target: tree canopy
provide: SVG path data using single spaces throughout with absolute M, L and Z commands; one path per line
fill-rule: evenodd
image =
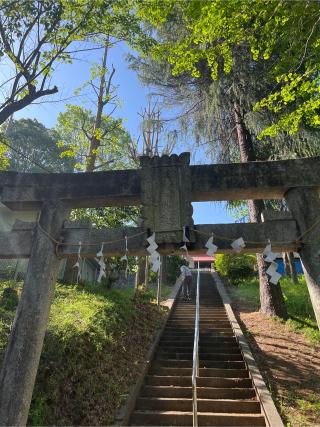
M 220 0 L 203 1 L 193 0 L 176 0 L 152 1 L 147 0 L 140 4 L 139 15 L 160 30 L 171 18 L 180 20 L 183 24 L 183 29 L 178 35 L 174 34 L 173 38 L 162 43 L 160 38 L 152 50 L 154 57 L 160 60 L 166 59 L 173 66 L 173 74 L 188 73 L 195 77 L 201 76 L 201 61 L 205 60 L 210 67 L 212 79 L 217 80 L 222 73 L 230 73 L 232 69 L 235 47 L 247 46 L 251 53 L 251 57 L 256 61 L 266 61 L 270 63 L 269 73 L 274 82 L 274 89 L 256 103 L 256 109 L 266 108 L 278 114 L 278 119 L 264 130 L 259 137 L 274 136 L 281 130 L 293 135 L 302 124 L 316 129 L 320 124 L 318 110 L 320 105 L 319 90 L 319 79 L 320 19 L 318 2 L 311 1 L 269 0 L 263 1 L 232 0 L 228 1 Z
M 18 120 L 11 120 L 8 125 L 5 132 L 5 138 L 4 142 L 7 149 L 6 156 L 10 170 L 22 172 L 72 172 L 74 161 L 68 158 L 61 159 L 61 150 L 56 146 L 56 142 L 59 138 L 58 133 L 53 129 L 48 129 L 41 123 L 34 119 L 22 119 Z

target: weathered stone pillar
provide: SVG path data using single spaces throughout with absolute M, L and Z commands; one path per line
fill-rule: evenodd
M 54 291 L 54 286 L 59 266 L 59 260 L 56 255 L 55 244 L 37 225 L 33 235 L 32 249 L 27 272 L 21 297 L 17 310 L 12 330 L 5 354 L 0 375 L 0 426 L 22 426 L 26 425 L 35 380 L 47 325 L 49 313 Z M 59 239 L 61 228 L 68 213 L 60 202 L 45 202 L 41 210 L 40 223 L 42 228 L 55 239 Z
M 191 174 L 189 165 L 190 159 L 190 153 L 181 153 L 183 154 L 169 156 L 165 155 L 161 157 L 140 157 L 141 169 L 140 173 L 141 177 L 141 190 L 143 226 L 153 232 L 156 231 L 156 242 L 159 244 L 180 244 L 182 241 L 182 232 L 183 226 L 193 226 L 191 198 Z M 196 240 L 192 230 L 189 235 L 189 239 L 192 243 Z
M 297 222 L 302 242 L 302 247 L 300 251 L 300 255 L 312 305 L 314 310 L 318 325 L 320 330 L 320 189 L 312 187 L 291 188 L 285 195 L 288 206 L 294 218 Z

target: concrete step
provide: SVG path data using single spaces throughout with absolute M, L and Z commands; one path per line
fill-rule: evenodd
M 194 338 L 193 336 L 191 337 L 178 337 L 175 339 L 168 339 L 164 336 L 160 341 L 160 345 L 166 345 L 170 347 L 181 346 L 186 346 L 191 345 L 192 347 L 194 342 Z M 223 337 L 219 338 L 209 338 L 201 340 L 199 340 L 199 345 L 202 346 L 211 346 L 221 344 L 234 344 L 238 345 L 238 343 L 235 337 Z
M 200 355 L 200 360 L 226 361 L 228 360 L 231 361 L 236 361 L 243 360 L 243 358 L 241 352 L 235 354 L 223 353 L 208 353 L 204 355 Z M 190 353 L 175 353 L 169 352 L 171 353 L 164 353 L 156 354 L 156 356 L 155 360 L 163 359 L 184 360 L 192 360 L 194 354 Z
M 252 388 L 252 380 L 249 378 L 233 378 L 211 377 L 199 377 L 197 380 L 197 387 L 227 388 Z M 192 381 L 190 376 L 167 376 L 146 375 L 146 385 L 167 386 L 184 386 L 191 387 L 191 383 Z
M 200 306 L 200 311 L 199 309 L 200 314 L 204 314 L 216 312 L 217 313 L 222 313 L 226 314 L 226 310 L 225 310 L 224 306 L 214 307 L 207 307 L 205 308 Z M 196 308 L 195 306 L 193 307 L 189 306 L 189 308 L 180 308 L 180 306 L 178 304 L 176 308 L 173 312 L 172 310 L 172 314 L 178 313 L 181 314 L 190 313 L 194 313 L 196 312 Z
M 211 327 L 226 328 L 230 328 L 230 322 L 227 320 L 208 320 L 204 321 L 200 321 L 199 324 L 200 330 L 204 327 Z M 182 320 L 168 320 L 167 322 L 167 326 L 170 326 L 181 327 L 181 326 L 190 328 L 194 329 L 195 325 L 194 321 Z
M 145 426 L 149 425 L 160 426 L 192 426 L 192 412 L 164 411 L 135 411 L 131 418 L 131 425 L 136 425 Z M 257 426 L 255 427 L 265 426 L 265 421 L 263 416 L 259 414 L 231 414 L 209 413 L 198 413 L 198 426 L 217 426 L 224 427 L 226 426 L 231 427 L 235 426 L 239 427 L 250 426 Z
M 210 273 L 201 277 L 200 302 L 199 378 L 197 378 L 198 426 L 240 426 L 265 426 L 265 420 L 261 412 L 261 406 L 258 399 L 241 352 L 220 296 L 212 282 Z M 136 407 L 130 419 L 130 425 L 179 426 L 192 426 L 192 366 L 194 335 L 195 309 L 195 284 L 192 285 L 192 302 L 185 302 L 180 298 L 167 322 L 154 359 L 147 374 L 136 403 Z
M 213 352 L 217 349 L 225 348 L 226 350 L 233 349 L 239 349 L 239 346 L 237 342 L 212 342 L 210 343 L 199 343 L 199 352 L 203 351 L 208 352 Z M 159 350 L 168 351 L 174 350 L 175 351 L 189 351 L 189 350 L 193 351 L 193 343 L 187 343 L 179 342 L 177 341 L 175 346 L 173 345 L 168 345 L 162 341 L 159 345 Z
M 199 343 L 204 344 L 208 342 L 214 343 L 217 342 L 237 342 L 237 341 L 234 335 L 228 334 L 215 334 L 211 335 L 211 334 L 208 336 L 199 336 Z M 175 335 L 169 334 L 163 334 L 161 341 L 166 342 L 192 342 L 193 345 L 194 338 L 194 334 L 179 334 Z
M 199 368 L 208 368 L 231 369 L 246 369 L 246 365 L 245 365 L 244 361 L 221 361 L 203 360 L 199 360 Z M 192 368 L 192 360 L 182 360 L 158 359 L 153 362 L 152 367 L 171 367 L 188 368 Z
M 197 394 L 198 398 L 209 399 L 252 399 L 256 397 L 255 390 L 252 388 L 223 388 L 201 387 L 197 387 Z M 192 398 L 192 387 L 168 386 L 151 386 L 145 385 L 141 391 L 141 397 L 159 397 Z
M 214 337 L 221 336 L 234 336 L 234 331 L 230 328 L 216 328 L 210 327 L 212 328 L 204 329 L 200 329 L 199 334 L 199 338 L 207 337 L 209 333 L 210 335 Z M 175 328 L 166 328 L 163 337 L 166 337 L 172 335 L 178 336 L 176 335 L 180 335 L 186 336 L 184 335 L 194 336 L 194 330 L 190 329 L 179 327 Z
M 211 312 L 208 311 L 204 312 L 200 312 L 200 317 L 228 317 L 226 312 L 224 311 L 213 311 Z M 186 318 L 186 317 L 190 318 L 194 318 L 195 316 L 196 311 L 182 312 L 184 311 L 178 312 L 180 311 L 176 312 L 172 312 L 170 317 L 177 317 L 182 318 L 180 317 Z
M 206 351 L 200 350 L 199 353 L 199 360 L 210 360 L 214 359 L 214 356 L 218 354 L 229 354 L 227 355 L 236 354 L 242 355 L 239 348 L 226 348 L 222 347 L 218 348 L 210 349 L 210 351 Z M 166 351 L 161 348 L 159 348 L 157 352 L 157 356 L 163 356 L 163 358 L 171 358 L 175 359 L 176 358 L 183 359 L 188 360 L 193 354 L 193 349 L 182 349 L 175 351 L 174 349 Z M 170 357 L 171 354 L 174 357 Z
M 249 374 L 247 369 L 218 368 L 199 368 L 199 377 L 211 377 L 234 378 L 249 378 Z M 191 378 L 192 372 L 192 368 L 174 367 L 162 367 L 152 366 L 149 370 L 149 375 L 166 376 L 166 375 L 173 376 L 190 376 Z
M 203 321 L 211 321 L 212 319 L 216 319 L 217 321 L 222 320 L 229 321 L 229 320 L 226 315 L 217 315 L 211 314 L 213 315 L 205 315 L 207 316 L 200 315 L 200 319 L 199 317 L 200 322 Z M 182 321 L 187 321 L 194 322 L 195 318 L 195 316 L 177 315 L 170 317 L 169 320 Z
M 226 322 L 230 323 L 228 319 L 220 317 L 221 318 L 213 317 L 209 317 L 204 319 L 200 318 L 199 320 L 199 324 L 201 324 L 213 322 L 218 322 L 223 323 L 221 322 Z M 182 322 L 187 323 L 194 325 L 195 324 L 195 320 L 194 318 L 190 319 L 184 318 L 186 317 L 183 317 L 179 318 L 169 318 L 168 322 L 178 323 L 178 324 Z
M 170 339 L 175 340 L 179 338 L 193 338 L 194 336 L 194 331 L 185 332 L 181 333 L 172 331 L 164 331 L 163 335 L 162 336 L 163 339 Z M 210 338 L 219 339 L 223 337 L 231 337 L 235 338 L 233 331 L 229 331 L 226 333 L 209 333 L 211 332 L 206 333 L 202 333 L 200 332 L 199 336 L 200 340 L 205 338 L 205 340 Z
M 202 399 L 198 397 L 197 404 L 198 412 L 232 413 L 261 413 L 260 404 L 258 401 L 250 400 L 203 399 Z M 192 398 L 182 398 L 152 397 L 141 397 L 137 399 L 136 409 L 141 410 L 175 411 L 188 412 L 192 411 Z

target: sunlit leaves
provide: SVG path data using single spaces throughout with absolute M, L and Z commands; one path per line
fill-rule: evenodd
M 4 136 L 0 131 L 0 171 L 3 170 L 7 169 L 9 167 L 8 148 L 8 147 L 1 142 L 2 140 L 6 140 Z
M 229 73 L 234 65 L 233 60 L 233 48 L 247 46 L 255 61 L 268 61 L 270 65 L 268 78 L 275 83 L 273 92 L 258 103 L 256 109 L 268 108 L 279 116 L 278 122 L 265 130 L 260 136 L 275 136 L 280 130 L 294 134 L 301 125 L 319 127 L 318 109 L 320 61 L 320 26 L 319 3 L 314 1 L 262 0 L 210 0 L 206 1 L 190 0 L 181 0 L 151 1 L 147 0 L 140 2 L 138 14 L 160 30 L 169 21 L 179 18 L 181 31 L 173 40 L 162 43 L 160 37 L 156 46 L 150 51 L 155 59 L 169 62 L 175 75 L 188 73 L 197 78 L 201 74 L 199 63 L 205 59 L 211 70 L 211 75 L 214 80 L 219 78 L 220 73 Z
M 65 113 L 59 113 L 58 120 L 57 130 L 62 139 L 57 141 L 57 146 L 62 149 L 61 157 L 69 157 L 75 159 L 75 168 L 82 171 L 86 170 L 86 163 L 88 158 L 90 146 L 94 137 L 99 143 L 98 149 L 94 149 L 97 156 L 97 161 L 95 166 L 103 165 L 103 168 L 98 170 L 108 169 L 116 167 L 121 168 L 129 164 L 128 153 L 128 145 L 130 137 L 123 128 L 121 119 L 115 119 L 107 115 L 102 115 L 102 123 L 100 128 L 95 128 L 95 117 L 92 111 L 76 105 L 67 105 Z

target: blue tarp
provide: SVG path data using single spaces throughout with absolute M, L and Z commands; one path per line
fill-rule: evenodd
M 278 269 L 277 270 L 280 274 L 284 275 L 284 271 L 285 272 L 283 260 L 281 258 L 277 258 L 276 261 L 278 265 Z M 295 267 L 298 274 L 303 274 L 303 272 L 301 263 L 300 259 L 295 259 Z

